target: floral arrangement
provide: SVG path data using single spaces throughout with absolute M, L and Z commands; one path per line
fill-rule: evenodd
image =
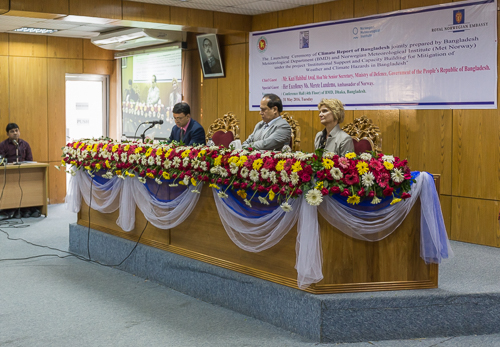
M 193 192 L 197 193 L 198 184 L 205 183 L 218 190 L 219 197 L 228 198 L 227 189 L 233 189 L 249 207 L 255 202 L 268 205 L 270 201 L 277 201 L 284 211 L 290 211 L 291 207 L 287 200 L 306 194 L 306 199 L 310 205 L 320 205 L 323 196 L 339 194 L 348 197 L 347 202 L 354 205 L 365 199 L 369 198 L 373 204 L 379 203 L 384 196 L 393 196 L 392 204 L 409 197 L 411 177 L 407 162 L 396 157 L 365 153 L 358 156 L 354 153 L 348 153 L 345 158 L 329 153 L 278 152 L 228 149 L 222 146 L 187 146 L 177 143 L 164 143 L 150 144 L 139 142 L 116 142 L 110 139 L 98 140 L 82 140 L 68 143 L 63 149 L 62 166 L 71 165 L 77 169 L 85 169 L 92 177 L 97 171 L 105 178 L 120 177 L 136 177 L 145 184 L 147 178 L 154 179 L 159 185 L 168 182 L 169 186 L 186 185 L 194 186 Z M 68 170 L 72 174 L 76 173 L 72 170 Z

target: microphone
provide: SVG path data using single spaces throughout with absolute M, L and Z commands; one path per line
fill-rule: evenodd
M 149 124 L 158 125 L 156 124 L 162 125 L 164 123 L 163 120 L 159 120 L 155 121 L 147 121 L 142 124 Z
M 13 138 L 12 142 L 14 145 L 18 147 L 19 146 L 18 142 L 14 139 Z

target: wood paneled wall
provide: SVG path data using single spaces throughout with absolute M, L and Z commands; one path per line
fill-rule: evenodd
M 248 112 L 248 32 L 325 21 L 359 17 L 417 7 L 450 2 L 452 0 L 340 0 L 250 17 L 230 14 L 116 0 L 48 0 L 42 3 L 34 0 L 11 0 L 11 15 L 21 15 L 36 12 L 49 17 L 55 13 L 100 17 L 116 24 L 148 27 L 165 25 L 191 32 L 188 36 L 188 48 L 183 55 L 183 92 L 185 100 L 190 103 L 193 117 L 201 122 L 206 128 L 218 117 L 230 110 L 240 119 L 241 137 L 244 141 L 261 117 L 257 112 Z M 441 174 L 441 203 L 447 229 L 452 239 L 500 247 L 500 228 L 497 220 L 500 201 L 500 118 L 497 110 L 398 110 L 368 111 L 346 111 L 345 124 L 364 114 L 371 118 L 383 131 L 383 152 L 408 158 L 412 169 Z M 116 80 L 115 67 L 110 52 L 99 50 L 84 40 L 0 34 L 0 120 L 3 125 L 12 120 L 19 122 L 24 137 L 36 147 L 35 155 L 52 163 L 57 163 L 63 140 L 64 129 L 59 129 L 64 112 L 64 72 L 104 73 L 112 75 L 112 82 Z M 213 32 L 213 27 L 220 34 L 221 52 L 226 72 L 225 78 L 203 80 L 194 33 Z M 301 143 L 303 151 L 312 151 L 314 135 L 322 129 L 315 111 L 291 112 L 300 122 L 302 132 Z M 53 203 L 62 201 L 64 188 L 56 183 L 63 175 L 51 169 L 49 194 Z M 111 116 L 116 114 L 116 103 L 112 104 Z M 42 134 L 39 129 L 51 130 Z
M 66 143 L 65 110 L 65 73 L 75 74 L 84 73 L 110 75 L 110 120 L 112 124 L 109 135 L 116 137 L 116 107 L 116 82 L 115 63 L 112 52 L 100 49 L 91 44 L 89 40 L 17 34 L 0 34 L 0 132 L 10 121 L 20 125 L 21 137 L 30 143 L 35 161 L 50 163 L 49 174 L 49 203 L 64 203 L 65 191 L 65 173 L 53 168 L 60 163 L 61 149 Z

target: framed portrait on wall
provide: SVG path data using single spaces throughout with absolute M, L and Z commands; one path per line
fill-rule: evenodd
M 203 73 L 204 78 L 211 78 L 224 77 L 225 75 L 218 42 L 216 34 L 205 34 L 197 36 L 197 42 L 201 65 Z

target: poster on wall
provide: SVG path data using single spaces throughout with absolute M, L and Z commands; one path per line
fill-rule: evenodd
M 169 137 L 174 123 L 172 111 L 175 104 L 182 101 L 182 57 L 181 48 L 176 48 L 158 52 L 141 54 L 122 58 L 122 94 L 123 136 L 130 138 L 138 138 L 150 126 L 144 123 L 155 124 L 153 129 L 147 131 L 147 136 L 159 139 L 165 139 Z
M 400 11 L 360 18 L 326 22 L 250 33 L 249 74 L 250 110 L 259 110 L 260 100 L 264 94 L 273 93 L 281 96 L 286 110 L 315 110 L 321 98 L 335 98 L 341 100 L 347 109 L 495 109 L 497 105 L 497 2 L 487 0 L 459 2 Z

